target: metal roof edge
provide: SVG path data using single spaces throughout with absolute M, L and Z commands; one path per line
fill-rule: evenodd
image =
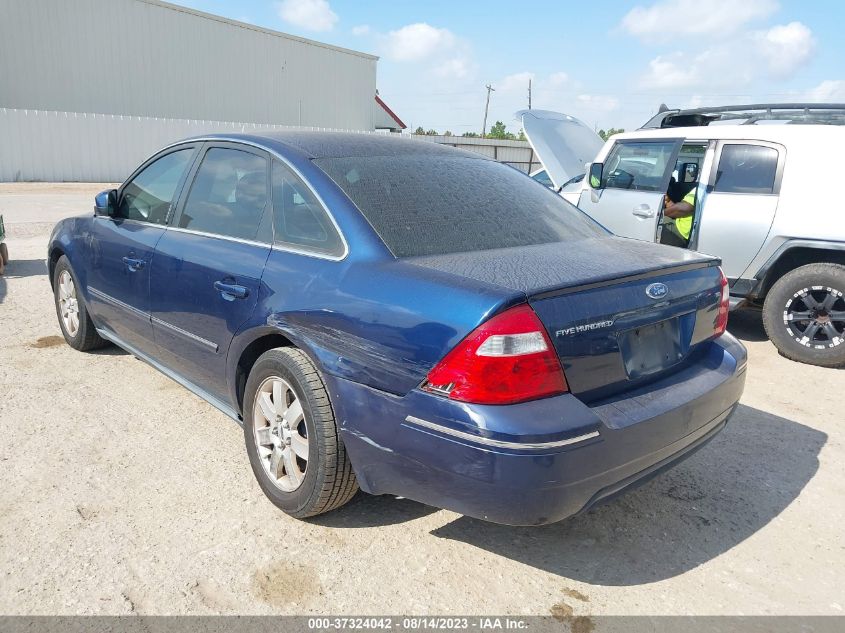
M 375 55 L 341 47 L 275 30 L 227 18 L 180 5 L 175 4 L 161 0 L 132 0 L 134 1 L 184 13 L 198 17 L 212 20 L 226 24 L 255 31 L 261 33 L 292 40 L 305 44 L 312 45 L 363 58 L 377 61 L 379 57 Z

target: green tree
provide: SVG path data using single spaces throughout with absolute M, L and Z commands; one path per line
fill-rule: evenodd
M 524 141 L 528 140 L 523 129 L 520 129 L 519 133 L 517 137 L 517 140 Z
M 506 125 L 500 121 L 496 121 L 491 128 L 489 133 L 485 136 L 488 138 L 491 138 L 507 140 L 513 140 L 516 138 L 514 134 L 506 131 Z
M 414 132 L 415 135 L 425 135 L 425 131 L 421 126 L 417 128 L 416 129 Z
M 443 135 L 448 137 L 449 136 L 453 136 L 453 134 L 450 130 L 446 130 Z
M 625 130 L 620 128 L 619 129 L 615 128 L 610 128 L 606 131 L 602 128 L 598 132 L 599 136 L 605 141 L 611 136 L 617 134 L 625 132 Z
M 425 135 L 433 136 L 438 135 L 437 131 L 433 129 L 430 129 L 425 132 Z
M 475 138 L 479 137 L 479 134 L 475 132 L 465 132 L 460 136 L 471 138 Z

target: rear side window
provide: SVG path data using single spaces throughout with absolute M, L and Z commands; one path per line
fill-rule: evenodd
M 305 250 L 340 257 L 345 249 L 340 236 L 322 205 L 301 179 L 279 161 L 274 159 L 272 166 L 272 187 L 275 242 L 283 246 L 293 247 L 298 250 Z
M 643 191 L 661 191 L 668 164 L 674 153 L 675 141 L 650 142 L 617 142 L 611 150 L 605 162 L 602 185 L 607 188 L 628 189 Z
M 351 199 L 395 256 L 404 257 L 462 252 L 570 241 L 607 234 L 600 226 L 546 187 L 512 168 L 494 161 L 457 156 L 401 155 L 334 158 L 319 159 L 314 161 Z
M 741 144 L 725 144 L 722 149 L 717 172 L 714 191 L 724 193 L 773 194 L 777 170 L 778 154 L 776 149 L 764 146 Z
M 266 212 L 269 200 L 267 159 L 253 153 L 227 148 L 211 148 L 206 153 L 196 174 L 178 223 L 179 227 L 228 237 L 269 242 L 271 231 L 269 216 Z
M 120 218 L 157 224 L 165 224 L 176 190 L 184 175 L 194 151 L 192 147 L 166 154 L 146 167 L 124 186 L 116 217 Z

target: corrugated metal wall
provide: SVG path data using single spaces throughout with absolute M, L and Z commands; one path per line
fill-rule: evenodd
M 216 132 L 252 132 L 287 129 L 293 126 L 250 124 L 230 122 L 140 117 L 66 112 L 51 112 L 0 108 L 0 182 L 17 181 L 41 181 L 122 182 L 142 161 L 162 147 L 184 138 Z M 305 129 L 325 129 L 312 127 Z
M 373 130 L 376 57 L 262 29 L 152 0 L 0 0 L 0 107 L 57 111 L 313 126 L 363 130 Z
M 528 141 L 510 140 L 455 136 L 431 135 L 415 135 L 414 138 L 435 142 L 482 154 L 496 160 L 510 165 L 526 173 L 530 173 L 543 166 Z

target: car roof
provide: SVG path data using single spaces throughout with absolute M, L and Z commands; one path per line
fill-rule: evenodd
M 424 155 L 493 160 L 480 154 L 458 149 L 433 142 L 404 135 L 372 133 L 309 131 L 290 130 L 253 134 L 212 134 L 188 140 L 213 139 L 247 143 L 260 146 L 281 153 L 295 152 L 306 158 L 313 159 L 364 156 L 377 156 Z
M 810 124 L 803 125 L 793 124 L 767 124 L 747 125 L 718 124 L 706 126 L 678 127 L 655 129 L 645 129 L 613 135 L 612 140 L 633 140 L 647 138 L 683 138 L 693 140 L 753 140 L 786 143 L 817 142 L 834 137 L 845 137 L 845 126 Z

